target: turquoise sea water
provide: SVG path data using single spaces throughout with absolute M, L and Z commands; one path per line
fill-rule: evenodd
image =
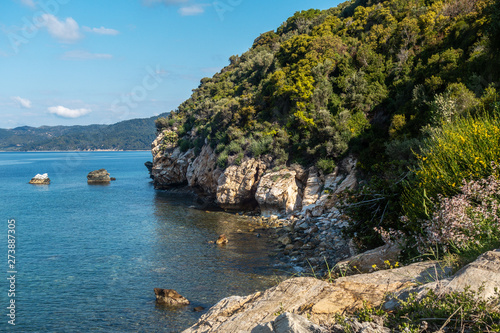
M 222 298 L 231 295 L 245 295 L 275 284 L 276 273 L 267 240 L 249 233 L 237 234 L 236 229 L 248 230 L 248 219 L 221 212 L 207 212 L 191 208 L 192 198 L 154 190 L 143 162 L 151 159 L 149 152 L 42 152 L 36 153 L 0 153 L 0 259 L 1 280 L 0 287 L 0 331 L 35 332 L 178 332 L 194 323 L 204 312 L 192 312 L 195 306 L 209 307 Z M 174 289 L 192 301 L 192 305 L 176 309 L 169 309 L 155 305 L 154 287 Z M 15 297 L 8 297 L 9 286 L 8 247 L 8 219 L 15 219 L 15 271 Z M 105 167 L 117 181 L 105 186 L 86 185 L 87 172 Z M 49 186 L 27 184 L 36 173 L 48 173 L 52 182 Z M 225 232 L 230 240 L 228 246 L 220 247 L 207 243 Z M 15 299 L 16 311 L 15 326 L 8 324 L 8 306 L 11 299 Z

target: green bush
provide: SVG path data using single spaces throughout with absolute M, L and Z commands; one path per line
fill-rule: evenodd
M 425 196 L 432 199 L 437 199 L 438 194 L 447 197 L 457 194 L 463 181 L 485 179 L 493 173 L 491 162 L 500 160 L 500 119 L 486 116 L 480 119 L 474 118 L 461 118 L 452 123 L 445 123 L 442 128 L 434 131 L 430 138 L 425 140 L 418 156 L 418 166 L 415 172 L 415 179 L 407 184 L 403 201 L 403 210 L 410 219 L 428 218 L 429 201 L 425 199 Z
M 185 152 L 189 150 L 191 148 L 191 144 L 189 140 L 185 139 L 180 139 L 178 142 L 179 147 L 181 151 L 181 152 Z
M 225 151 L 224 151 L 220 153 L 217 159 L 217 164 L 221 169 L 225 169 L 227 167 L 228 159 L 228 153 Z
M 240 144 L 236 141 L 231 141 L 229 145 L 228 145 L 226 149 L 228 153 L 229 154 L 231 155 L 240 153 L 243 150 Z
M 326 174 L 329 174 L 333 172 L 336 166 L 334 160 L 330 159 L 320 159 L 316 164 L 316 166 Z

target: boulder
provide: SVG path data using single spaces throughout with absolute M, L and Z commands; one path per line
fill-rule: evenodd
M 257 190 L 257 186 L 262 175 L 266 169 L 266 166 L 264 162 L 254 159 L 250 159 L 245 161 L 239 166 L 234 165 L 227 168 L 219 177 L 216 196 L 217 198 L 217 202 L 221 208 L 228 209 L 241 209 L 255 205 L 255 194 Z
M 328 331 L 324 328 L 311 322 L 305 318 L 296 314 L 286 312 L 281 314 L 273 321 L 269 322 L 265 324 L 261 324 L 252 329 L 250 333 L 327 333 Z
M 386 263 L 389 262 L 393 267 L 398 260 L 402 249 L 398 244 L 393 243 L 391 244 L 387 244 L 372 250 L 359 254 L 337 263 L 337 266 L 341 269 L 351 269 L 357 272 L 364 273 L 372 272 L 376 269 L 382 269 L 386 268 Z
M 299 208 L 301 204 L 301 200 L 299 195 L 299 188 L 296 179 L 296 172 L 288 169 L 284 169 L 279 171 L 268 173 L 263 175 L 258 185 L 255 197 L 260 207 L 262 215 L 267 216 L 278 213 L 286 213 L 288 214 Z
M 330 283 L 310 277 L 300 277 L 287 280 L 270 289 L 244 297 L 233 296 L 223 299 L 202 316 L 196 324 L 184 331 L 184 333 L 237 332 L 246 332 L 250 331 L 260 324 L 274 321 L 277 313 L 288 312 L 307 317 L 312 322 L 318 325 L 329 325 L 334 323 L 334 315 L 338 313 L 350 312 L 360 308 L 366 303 L 370 306 L 378 306 L 384 303 L 387 293 L 396 292 L 432 279 L 439 279 L 446 275 L 446 270 L 440 268 L 437 262 L 426 262 L 413 264 L 402 268 L 376 272 L 368 274 L 361 274 L 337 279 L 334 283 Z
M 171 289 L 154 288 L 154 290 L 156 298 L 156 302 L 160 304 L 163 304 L 173 306 L 188 305 L 191 303 L 186 298 L 182 296 L 177 292 L 175 290 Z
M 103 184 L 108 183 L 111 181 L 110 176 L 106 169 L 98 169 L 100 170 L 91 171 L 87 176 L 87 180 L 88 184 Z
M 45 174 L 38 174 L 31 179 L 29 183 L 31 184 L 40 185 L 49 185 L 50 183 L 50 178 L 49 178 L 47 173 L 43 173 Z

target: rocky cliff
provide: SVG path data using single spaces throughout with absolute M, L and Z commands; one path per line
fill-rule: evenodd
M 356 171 L 356 159 L 349 157 L 343 160 L 333 173 L 325 175 L 314 167 L 306 169 L 298 165 L 270 169 L 271 164 L 268 157 L 259 159 L 244 157 L 241 162 L 222 169 L 217 164 L 217 156 L 211 147 L 207 144 L 202 147 L 200 152 L 196 154 L 194 149 L 184 150 L 168 141 L 174 132 L 166 130 L 158 134 L 152 145 L 153 162 L 152 175 L 156 189 L 169 189 L 182 186 L 186 186 L 194 190 L 200 195 L 214 202 L 223 209 L 249 209 L 258 207 L 264 216 L 289 214 L 293 212 L 300 212 L 314 216 L 319 216 L 334 206 L 336 195 L 347 189 L 352 189 L 357 185 Z

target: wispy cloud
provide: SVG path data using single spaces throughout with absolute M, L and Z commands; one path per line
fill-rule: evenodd
M 205 7 L 209 5 L 206 4 L 194 4 L 192 5 L 180 7 L 178 11 L 182 16 L 193 16 L 203 14 L 205 11 Z
M 61 57 L 61 59 L 66 60 L 85 60 L 104 59 L 110 59 L 113 57 L 111 54 L 91 53 L 87 51 L 81 50 L 75 50 L 71 51 L 68 51 L 64 53 Z
M 119 33 L 119 31 L 114 29 L 102 27 L 102 26 L 99 28 L 92 28 L 84 26 L 83 29 L 84 31 L 89 32 L 90 32 L 102 35 L 118 35 Z
M 22 4 L 33 9 L 37 8 L 36 7 L 36 5 L 34 1 L 32 0 L 20 0 Z
M 55 16 L 51 14 L 42 14 L 42 25 L 46 27 L 50 35 L 62 42 L 69 43 L 77 41 L 83 37 L 80 31 L 78 24 L 73 18 L 69 17 L 64 20 L 60 20 Z
M 18 103 L 19 107 L 28 109 L 31 108 L 32 104 L 30 100 L 29 99 L 25 99 L 18 96 L 14 96 L 13 98 L 12 96 L 12 100 L 16 101 Z
M 81 117 L 91 112 L 91 110 L 86 108 L 74 109 L 70 109 L 63 106 L 55 106 L 53 107 L 49 107 L 48 109 L 50 113 L 65 118 L 76 118 Z

